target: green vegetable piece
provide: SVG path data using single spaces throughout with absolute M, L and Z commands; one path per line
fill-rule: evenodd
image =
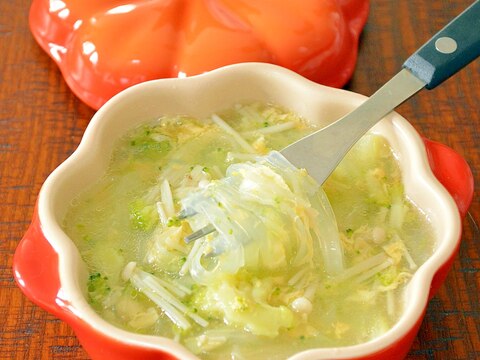
M 88 243 L 92 242 L 92 240 L 93 240 L 91 236 L 87 234 L 86 234 L 82 236 L 83 241 L 87 242 Z
M 130 141 L 131 149 L 137 157 L 156 158 L 163 156 L 169 151 L 171 150 L 171 144 L 169 140 L 158 141 L 154 139 L 150 136 L 151 132 L 149 129 L 144 132 L 145 133 Z
M 133 229 L 148 231 L 152 229 L 156 225 L 158 221 L 158 214 L 154 205 L 146 205 L 143 200 L 138 200 L 130 204 L 130 218 Z
M 92 303 L 99 303 L 111 290 L 111 289 L 108 283 L 108 277 L 102 275 L 98 272 L 90 274 L 87 284 L 87 288 L 89 297 Z
M 174 217 L 169 218 L 167 224 L 168 227 L 177 227 L 181 225 L 181 221 L 178 217 L 174 216 Z

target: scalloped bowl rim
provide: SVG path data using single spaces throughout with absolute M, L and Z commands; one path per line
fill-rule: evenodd
M 220 108 L 245 100 L 273 101 L 279 103 L 309 119 L 315 114 L 322 117 L 324 123 L 332 121 L 360 104 L 367 97 L 347 91 L 323 86 L 312 82 L 291 71 L 275 65 L 259 63 L 246 63 L 223 67 L 205 74 L 181 79 L 177 78 L 154 80 L 136 85 L 121 92 L 108 101 L 93 117 L 77 150 L 48 177 L 40 192 L 38 203 L 39 216 L 43 233 L 58 255 L 59 263 L 58 267 L 61 287 L 57 297 L 57 304 L 66 308 L 95 329 L 126 344 L 165 351 L 182 359 L 199 359 L 178 343 L 166 337 L 135 334 L 119 328 L 102 319 L 87 303 L 83 290 L 87 272 L 73 241 L 62 231 L 61 220 L 69 203 L 65 198 L 70 198 L 101 175 L 107 166 L 114 140 L 128 129 L 163 114 L 157 110 L 166 109 L 164 113 L 174 113 L 176 108 L 198 116 L 204 116 Z M 461 231 L 461 222 L 458 210 L 452 198 L 432 173 L 421 138 L 408 121 L 394 112 L 378 123 L 372 130 L 386 136 L 400 160 L 407 195 L 426 212 L 436 231 L 437 245 L 433 255 L 417 270 L 405 292 L 405 310 L 398 322 L 388 331 L 375 339 L 356 345 L 332 348 L 318 348 L 304 351 L 291 356 L 289 360 L 312 359 L 345 359 L 374 354 L 402 339 L 422 316 L 428 301 L 430 285 L 435 274 L 454 252 L 459 242 Z M 125 114 L 129 111 L 134 112 L 135 116 Z M 148 105 L 138 106 L 142 100 Z M 402 163 L 403 157 L 409 160 Z

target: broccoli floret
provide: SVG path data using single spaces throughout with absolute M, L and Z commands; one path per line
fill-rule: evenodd
M 98 272 L 90 274 L 87 284 L 87 288 L 89 297 L 92 303 L 98 303 L 110 293 L 111 289 L 108 283 L 108 277 L 102 275 Z

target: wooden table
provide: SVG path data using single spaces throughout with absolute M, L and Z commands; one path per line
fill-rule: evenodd
M 12 274 L 12 256 L 18 243 L 28 226 L 40 186 L 51 171 L 71 154 L 79 142 L 83 132 L 94 112 L 75 98 L 65 84 L 56 66 L 34 41 L 29 31 L 27 19 L 30 0 L 5 0 L 0 3 L 0 240 L 0 359 L 89 359 L 69 327 L 30 302 L 15 285 Z M 464 235 L 459 254 L 445 284 L 429 305 L 426 317 L 408 359 L 480 359 L 480 274 L 480 235 L 472 219 L 480 220 L 480 203 L 477 189 L 470 211 L 471 219 L 464 221 Z M 439 1 L 417 0 L 412 1 L 374 0 L 371 4 L 371 14 L 361 40 L 359 60 L 355 75 L 347 88 L 368 96 L 398 70 L 406 57 L 450 19 L 466 7 L 469 0 Z M 423 135 L 448 145 L 460 153 L 470 163 L 476 182 L 480 184 L 480 59 L 434 91 L 425 91 L 400 108 L 399 112 L 411 121 Z

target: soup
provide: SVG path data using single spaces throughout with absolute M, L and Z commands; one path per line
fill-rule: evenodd
M 375 338 L 390 329 L 402 313 L 404 288 L 415 271 L 433 251 L 433 231 L 424 214 L 405 196 L 399 166 L 386 140 L 370 133 L 359 141 L 322 187 L 301 170 L 294 168 L 276 151 L 315 130 L 315 126 L 279 106 L 254 103 L 235 106 L 205 119 L 196 119 L 189 116 L 162 117 L 130 131 L 116 145 L 108 170 L 100 180 L 74 200 L 64 220 L 64 229 L 76 244 L 90 271 L 87 287 L 88 299 L 93 308 L 106 320 L 129 331 L 173 338 L 204 359 L 283 359 L 304 349 L 353 345 Z M 201 229 L 207 229 L 207 234 L 189 242 L 184 238 Z

